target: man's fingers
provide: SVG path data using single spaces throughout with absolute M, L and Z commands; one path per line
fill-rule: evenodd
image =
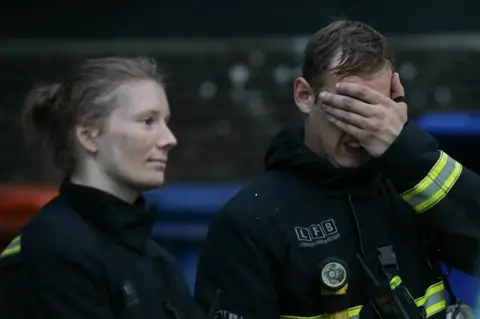
M 328 115 L 326 119 L 337 127 L 342 131 L 349 135 L 354 137 L 359 138 L 362 133 L 362 130 L 354 126 L 344 122 L 332 116 Z
M 319 97 L 322 103 L 326 104 L 332 107 L 337 108 L 344 110 L 362 115 L 367 117 L 375 114 L 374 110 L 371 105 L 351 97 L 342 95 L 335 94 L 325 91 L 320 93 Z
M 332 107 L 324 104 L 324 108 L 326 113 L 330 116 L 347 124 L 349 124 L 358 128 L 362 128 L 364 129 L 368 127 L 368 119 L 358 114 L 350 112 L 337 108 Z
M 385 96 L 379 92 L 371 88 L 357 83 L 345 82 L 341 82 L 336 84 L 336 89 L 339 94 L 346 95 L 369 104 L 380 104 L 386 101 L 389 97 Z
M 399 73 L 396 72 L 392 74 L 391 96 L 392 99 L 394 99 L 400 96 L 405 96 L 405 92 L 403 87 L 401 83 Z

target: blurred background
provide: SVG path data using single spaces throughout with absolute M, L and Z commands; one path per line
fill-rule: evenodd
M 0 11 L 0 197 L 0 246 L 4 246 L 19 228 L 35 212 L 35 207 L 54 196 L 59 181 L 55 171 L 42 161 L 38 150 L 24 147 L 18 118 L 27 89 L 36 83 L 57 81 L 72 64 L 86 58 L 111 55 L 155 57 L 168 76 L 168 93 L 173 115 L 172 126 L 180 144 L 171 154 L 166 188 L 146 193 L 149 203 L 158 207 L 158 221 L 152 234 L 180 260 L 189 283 L 193 285 L 197 255 L 211 217 L 245 182 L 261 173 L 263 156 L 270 138 L 283 126 L 299 119 L 292 97 L 292 82 L 300 73 L 304 47 L 309 36 L 337 16 L 364 21 L 387 35 L 396 55 L 396 63 L 409 99 L 410 117 L 438 138 L 444 150 L 468 167 L 480 173 L 479 151 L 480 133 L 480 22 L 478 16 L 480 3 L 473 1 L 423 1 L 418 5 L 412 0 L 400 2 L 371 0 L 363 4 L 353 0 L 341 0 L 333 2 L 300 0 L 279 2 L 263 1 L 148 1 L 144 0 L 107 2 L 79 1 L 6 2 Z M 455 270 L 452 276 L 454 288 L 461 298 L 475 305 L 480 285 L 477 281 Z

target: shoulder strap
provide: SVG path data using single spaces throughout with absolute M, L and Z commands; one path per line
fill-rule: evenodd
M 441 266 L 441 259 L 439 258 L 437 250 L 429 243 L 426 236 L 425 237 L 423 242 L 428 254 L 428 262 L 429 266 L 432 270 L 444 283 L 445 288 L 450 297 L 450 303 L 451 305 L 455 304 L 459 301 L 454 293 L 448 278 L 453 267 L 449 264 L 443 263 L 446 265 L 447 269 L 444 273 Z

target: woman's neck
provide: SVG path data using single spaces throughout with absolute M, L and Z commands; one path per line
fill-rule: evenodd
M 117 182 L 107 175 L 101 172 L 85 172 L 81 173 L 77 173 L 70 175 L 70 181 L 71 183 L 94 188 L 101 190 L 114 196 L 128 203 L 132 203 L 140 196 L 140 192 L 127 187 Z

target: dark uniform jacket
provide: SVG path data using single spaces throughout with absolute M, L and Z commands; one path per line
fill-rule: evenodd
M 145 210 L 142 198 L 133 204 L 128 204 L 113 196 L 96 189 L 65 183 L 61 186 L 60 195 L 48 204 L 23 228 L 19 234 L 4 251 L 0 259 L 0 318 L 18 319 L 23 318 L 84 319 L 142 318 L 195 319 L 201 316 L 182 276 L 179 266 L 175 260 L 149 237 L 156 214 Z
M 222 291 L 218 300 L 219 315 L 248 318 L 323 318 L 325 314 L 347 310 L 350 318 L 376 318 L 378 309 L 372 305 L 380 286 L 393 292 L 410 318 L 445 318 L 445 287 L 436 258 L 440 258 L 462 270 L 474 274 L 478 273 L 478 261 L 480 230 L 480 178 L 440 150 L 435 139 L 409 122 L 400 135 L 383 156 L 361 170 L 346 171 L 335 168 L 309 150 L 303 143 L 303 128 L 294 127 L 282 132 L 274 139 L 266 157 L 266 172 L 243 189 L 222 208 L 211 225 L 199 262 L 195 293 L 198 301 L 206 310 L 212 303 L 217 291 Z M 346 295 L 332 297 L 323 292 L 319 266 L 331 257 L 345 263 L 349 275 Z M 381 253 L 383 248 L 391 248 L 396 257 L 395 265 L 382 266 Z

